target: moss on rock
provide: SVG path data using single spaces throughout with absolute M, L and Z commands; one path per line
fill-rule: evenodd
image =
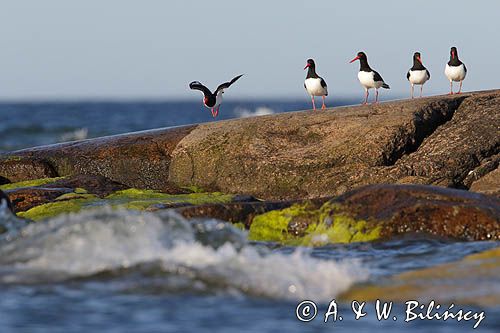
M 39 186 L 47 184 L 52 183 L 59 180 L 64 179 L 64 177 L 56 177 L 54 178 L 44 178 L 19 182 L 7 184 L 0 186 L 0 190 L 11 190 L 20 188 L 31 187 Z
M 307 203 L 297 204 L 285 209 L 272 211 L 259 215 L 254 218 L 250 227 L 249 238 L 254 241 L 271 241 L 289 245 L 316 246 L 324 245 L 330 243 L 343 243 L 372 241 L 380 238 L 381 230 L 381 226 L 362 220 L 353 218 L 344 213 L 339 205 L 327 202 L 318 208 L 311 204 Z M 300 226 L 298 230 L 291 231 L 291 224 Z
M 30 209 L 24 212 L 18 212 L 17 216 L 37 221 L 56 216 L 60 214 L 68 213 L 77 212 L 85 207 L 90 205 L 98 201 L 98 199 L 92 198 L 78 198 L 80 199 L 65 200 L 53 202 L 37 206 Z
M 97 205 L 110 205 L 114 207 L 120 207 L 137 210 L 144 210 L 155 204 L 159 204 L 186 203 L 195 205 L 209 203 L 228 203 L 233 199 L 233 195 L 223 194 L 218 192 L 210 193 L 197 193 L 174 195 L 148 190 L 130 189 L 115 192 L 102 199 L 80 188 L 76 188 L 73 192 L 61 195 L 52 202 L 46 203 L 32 208 L 24 212 L 20 212 L 18 216 L 34 220 L 36 221 L 56 216 L 64 213 L 77 212 L 85 208 L 95 207 Z

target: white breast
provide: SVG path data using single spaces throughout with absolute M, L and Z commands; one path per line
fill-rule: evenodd
M 305 80 L 305 87 L 308 93 L 312 96 L 327 96 L 328 94 L 327 87 L 322 87 L 320 78 L 309 78 Z
M 360 71 L 358 73 L 358 78 L 362 86 L 366 88 L 366 89 L 375 88 L 379 89 L 378 88 L 382 87 L 383 83 L 384 82 L 378 81 L 379 82 L 374 81 L 374 72 L 370 72 Z
M 465 79 L 466 73 L 464 65 L 462 64 L 459 66 L 449 66 L 447 63 L 445 69 L 445 74 L 450 81 L 461 81 Z
M 409 81 L 414 84 L 421 85 L 419 84 L 424 84 L 429 78 L 429 77 L 426 70 L 410 70 L 409 72 L 410 74 Z

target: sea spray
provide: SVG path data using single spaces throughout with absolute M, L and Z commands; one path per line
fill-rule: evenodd
M 108 272 L 115 274 L 145 274 L 142 278 L 136 279 L 127 288 L 141 288 L 141 284 L 147 284 L 149 275 L 154 275 L 157 289 L 172 291 L 181 282 L 185 288 L 207 292 L 233 292 L 276 299 L 299 300 L 305 298 L 327 301 L 347 289 L 354 283 L 366 280 L 368 276 L 367 270 L 362 268 L 359 262 L 350 260 L 342 261 L 321 260 L 311 257 L 307 250 L 299 249 L 290 254 L 285 254 L 249 244 L 244 232 L 227 223 L 211 219 L 190 222 L 174 212 L 149 213 L 124 210 L 113 210 L 107 206 L 95 210 L 65 215 L 25 227 L 21 235 L 8 242 L 0 242 L 0 283 L 37 283 L 54 282 L 76 278 L 83 279 Z

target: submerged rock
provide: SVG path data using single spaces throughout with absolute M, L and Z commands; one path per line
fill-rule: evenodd
M 483 307 L 493 307 L 498 305 L 500 301 L 500 292 L 498 281 L 500 274 L 500 247 L 480 253 L 470 255 L 459 261 L 418 270 L 402 273 L 375 284 L 356 286 L 340 296 L 342 300 L 349 302 L 355 299 L 371 302 L 379 299 L 385 301 L 405 302 L 409 300 L 417 300 L 421 303 L 428 303 L 432 300 L 443 303 L 453 303 L 468 304 Z

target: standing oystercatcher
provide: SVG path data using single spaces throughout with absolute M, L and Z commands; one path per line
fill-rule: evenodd
M 357 56 L 349 62 L 351 63 L 357 60 L 361 61 L 360 62 L 360 69 L 358 73 L 358 78 L 361 84 L 365 89 L 365 99 L 363 104 L 367 104 L 368 101 L 369 91 L 370 88 L 375 88 L 376 92 L 376 98 L 374 103 L 378 103 L 378 89 L 381 88 L 390 89 L 389 85 L 386 84 L 380 74 L 374 70 L 370 68 L 368 63 L 366 54 L 363 52 L 358 52 Z
M 413 56 L 413 65 L 407 73 L 407 78 L 411 85 L 411 98 L 414 99 L 414 85 L 421 85 L 420 93 L 420 97 L 422 97 L 423 84 L 430 79 L 430 72 L 423 66 L 421 58 L 421 54 L 419 52 L 415 52 Z
M 324 79 L 317 75 L 315 68 L 315 63 L 313 59 L 308 59 L 304 71 L 307 67 L 308 69 L 307 75 L 304 83 L 304 87 L 311 97 L 313 109 L 316 110 L 314 98 L 316 96 L 322 96 L 322 109 L 326 109 L 325 98 L 328 94 L 327 85 Z
M 460 82 L 460 85 L 458 93 L 459 94 L 461 93 L 462 83 L 466 76 L 467 70 L 465 64 L 460 61 L 458 57 L 458 53 L 456 47 L 452 47 L 450 51 L 450 59 L 445 68 L 445 74 L 450 82 L 450 93 L 448 94 L 453 94 L 453 81 Z
M 230 81 L 220 84 L 217 88 L 213 94 L 206 86 L 197 81 L 194 81 L 189 84 L 190 89 L 195 90 L 199 90 L 203 93 L 204 97 L 203 103 L 207 108 L 211 109 L 212 116 L 215 118 L 218 115 L 220 106 L 223 100 L 222 95 L 224 93 L 224 89 L 228 88 L 244 74 L 237 76 Z

